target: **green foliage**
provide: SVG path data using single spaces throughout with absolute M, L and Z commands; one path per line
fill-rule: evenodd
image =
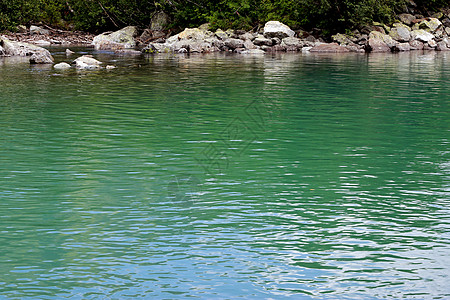
M 226 29 L 230 28 L 250 30 L 261 27 L 268 20 L 278 20 L 294 28 L 302 27 L 306 29 L 320 28 L 329 33 L 340 32 L 377 21 L 387 23 L 393 20 L 395 13 L 405 6 L 405 0 L 215 0 L 113 0 L 0 0 L 0 30 L 11 29 L 20 24 L 28 24 L 40 22 L 59 27 L 66 27 L 71 23 L 71 28 L 94 32 L 120 28 L 129 25 L 135 25 L 145 28 L 149 26 L 153 15 L 159 11 L 164 11 L 171 17 L 172 23 L 170 27 L 177 29 L 198 26 L 208 21 L 213 29 L 219 28 Z M 418 8 L 425 11 L 448 6 L 447 0 L 417 0 Z

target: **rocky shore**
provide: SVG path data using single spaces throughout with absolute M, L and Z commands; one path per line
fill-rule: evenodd
M 210 31 L 207 24 L 196 28 L 188 28 L 180 33 L 166 39 L 162 37 L 145 45 L 141 52 L 148 53 L 170 52 L 187 53 L 198 53 L 224 51 L 246 54 L 285 51 L 319 52 L 325 53 L 360 52 L 390 52 L 420 50 L 432 50 L 443 51 L 450 50 L 450 10 L 445 13 L 439 13 L 427 18 L 419 15 L 403 14 L 399 15 L 396 22 L 389 26 L 377 23 L 354 31 L 350 34 L 337 34 L 332 36 L 332 41 L 327 43 L 323 38 L 301 30 L 296 32 L 278 21 L 268 21 L 260 32 L 245 32 L 237 30 L 230 30 L 224 31 L 219 29 L 214 32 Z M 95 46 L 103 47 L 94 41 Z
M 207 23 L 197 28 L 188 28 L 175 35 L 159 30 L 146 29 L 141 31 L 135 26 L 129 26 L 114 32 L 106 32 L 96 36 L 89 34 L 65 31 L 35 26 L 21 28 L 23 32 L 14 34 L 0 36 L 0 56 L 25 56 L 30 58 L 30 63 L 53 63 L 53 59 L 50 53 L 43 47 L 54 45 L 70 45 L 79 44 L 90 45 L 99 50 L 111 51 L 119 55 L 135 55 L 165 53 L 195 53 L 228 52 L 243 54 L 260 54 L 283 51 L 288 52 L 338 53 L 353 52 L 359 53 L 374 52 L 394 52 L 420 50 L 450 51 L 450 8 L 429 17 L 404 13 L 397 16 L 396 21 L 390 25 L 377 23 L 352 32 L 348 34 L 336 34 L 327 42 L 317 33 L 300 30 L 295 31 L 279 21 L 269 21 L 258 32 L 248 32 L 240 30 L 219 30 L 211 31 Z M 93 62 L 89 59 L 82 63 L 72 62 L 76 67 L 90 69 L 99 68 L 100 64 L 90 64 L 85 62 Z

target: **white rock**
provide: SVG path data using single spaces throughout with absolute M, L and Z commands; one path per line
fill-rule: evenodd
M 79 57 L 73 61 L 73 65 L 74 63 L 78 69 L 96 69 L 100 68 L 100 64 L 102 64 L 103 63 L 89 56 L 85 55 L 80 57 Z
M 136 45 L 134 38 L 137 34 L 137 30 L 135 26 L 129 26 L 115 32 L 108 32 L 95 36 L 92 42 L 96 49 L 100 49 L 104 50 L 111 49 L 115 50 L 120 49 L 134 48 Z
M 65 69 L 69 69 L 72 67 L 67 63 L 63 62 L 61 63 L 55 64 L 53 67 L 56 69 L 62 70 Z
M 411 32 L 411 36 L 412 40 L 418 40 L 422 42 L 428 42 L 434 39 L 434 35 L 424 30 L 420 29 L 418 30 L 414 30 Z
M 46 29 L 44 29 L 38 26 L 31 25 L 30 28 L 30 33 L 33 34 L 46 35 L 50 34 L 50 31 Z
M 264 29 L 264 36 L 269 37 L 277 37 L 281 39 L 288 37 L 293 37 L 296 33 L 292 30 L 286 25 L 278 21 L 270 21 L 265 24 Z
M 117 67 L 112 65 L 107 65 L 106 68 L 107 69 L 109 70 L 114 69 Z

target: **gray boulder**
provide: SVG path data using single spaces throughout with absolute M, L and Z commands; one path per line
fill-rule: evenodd
M 431 40 L 427 42 L 428 46 L 431 48 L 436 48 L 437 46 L 437 42 L 435 40 Z
M 276 37 L 275 37 L 270 40 L 272 40 L 272 44 L 275 45 L 280 45 L 281 43 L 281 39 Z
M 54 60 L 53 61 L 53 57 L 48 55 L 44 52 L 37 52 L 31 55 L 30 60 L 29 60 L 31 64 L 52 64 Z
M 150 28 L 151 31 L 162 31 L 166 29 L 169 24 L 170 20 L 169 16 L 163 11 L 158 11 L 160 12 L 155 13 L 151 19 Z
M 150 43 L 141 51 L 145 53 L 168 52 L 179 52 L 177 53 L 192 52 L 200 53 L 209 52 L 215 52 L 224 47 L 226 43 L 218 38 L 216 34 L 206 29 L 208 27 L 204 26 L 200 28 L 187 28 L 179 34 L 170 37 L 163 43 Z M 235 48 L 243 47 L 244 41 L 237 39 L 232 39 L 232 42 L 227 37 L 226 41 Z
M 45 35 L 51 34 L 50 33 L 50 31 L 46 29 L 44 29 L 38 26 L 31 25 L 30 28 L 30 34 Z
M 145 53 L 155 54 L 156 53 L 164 53 L 173 52 L 174 50 L 171 46 L 166 43 L 149 43 L 146 47 L 142 49 L 142 52 Z M 183 48 L 186 52 L 187 52 L 187 49 Z M 179 50 L 182 48 L 178 49 Z
M 450 49 L 447 44 L 446 41 L 442 40 L 443 41 L 438 42 L 436 48 L 437 51 L 449 51 Z
M 404 13 L 399 15 L 398 16 L 399 20 L 403 23 L 409 26 L 411 25 L 416 18 L 412 15 L 410 14 Z
M 18 33 L 28 33 L 28 30 L 26 26 L 22 25 L 18 25 L 17 28 Z
M 423 50 L 424 48 L 424 44 L 421 42 L 417 40 L 414 40 L 409 42 L 410 45 L 410 49 L 413 50 Z
M 419 23 L 419 27 L 420 29 L 424 29 L 431 32 L 435 32 L 442 24 L 437 18 L 429 18 L 429 20 L 426 19 Z
M 303 45 L 303 41 L 302 43 L 301 39 L 294 37 L 287 37 L 283 39 L 282 40 L 281 45 L 288 46 L 292 46 L 301 48 Z
M 244 43 L 244 48 L 249 49 L 255 49 L 259 48 L 257 46 L 253 44 L 251 40 L 245 40 Z
M 350 52 L 350 50 L 345 47 L 340 45 L 336 43 L 332 43 L 326 44 L 328 43 L 323 43 L 313 47 L 308 51 L 312 52 L 329 53 L 341 53 Z
M 226 30 L 226 35 L 227 33 L 228 37 L 233 38 L 239 38 L 239 37 L 235 30 L 233 29 L 230 29 Z
M 401 42 L 408 42 L 411 38 L 411 29 L 407 26 L 403 24 L 399 23 L 395 23 L 389 34 L 394 40 Z
M 133 48 L 137 45 L 134 38 L 137 34 L 137 30 L 135 26 L 129 26 L 114 32 L 109 32 L 103 33 L 94 37 L 92 44 L 96 49 L 100 50 L 114 50 L 130 48 Z
M 255 37 L 252 33 L 248 32 L 245 33 L 239 36 L 240 39 L 246 41 L 244 40 L 249 40 L 251 41 L 255 39 Z
M 231 49 L 243 48 L 244 46 L 244 41 L 240 39 L 231 38 L 224 40 L 225 45 Z
M 217 29 L 215 33 L 215 36 L 220 39 L 223 40 L 227 39 L 228 37 L 229 39 L 229 35 L 227 33 L 220 29 Z
M 337 34 L 332 36 L 333 41 L 339 43 L 341 45 L 347 45 L 353 43 L 353 42 L 348 36 L 344 34 L 339 33 Z
M 286 25 L 278 21 L 270 21 L 265 24 L 263 34 L 264 32 L 264 36 L 269 38 L 276 37 L 282 39 L 286 37 L 293 37 L 296 33 L 292 30 Z
M 79 69 L 97 69 L 102 67 L 100 65 L 103 63 L 93 58 L 93 57 L 89 55 L 85 55 L 80 57 L 79 57 L 72 62 L 72 64 L 75 64 L 76 68 Z
M 359 45 L 352 43 L 344 46 L 351 52 L 364 53 L 365 51 L 364 46 Z
M 199 28 L 186 28 L 185 30 L 178 34 L 173 37 L 175 37 L 179 40 L 186 40 L 190 39 L 197 40 L 204 40 L 213 36 L 214 34 L 210 31 L 207 30 L 203 30 Z
M 392 51 L 390 50 L 398 44 L 399 43 L 394 40 L 390 36 L 377 31 L 373 31 L 369 33 L 368 47 L 371 52 L 387 52 Z
M 434 35 L 422 29 L 417 29 L 419 30 L 413 30 L 411 33 L 411 39 L 413 40 L 417 40 L 423 42 L 428 42 L 434 39 Z
M 273 40 L 262 35 L 258 35 L 253 41 L 254 44 L 260 46 L 264 46 L 262 45 L 268 46 L 272 46 L 273 44 Z
M 400 43 L 396 45 L 394 50 L 402 52 L 409 51 L 411 50 L 411 47 L 409 43 L 405 42 L 406 43 Z

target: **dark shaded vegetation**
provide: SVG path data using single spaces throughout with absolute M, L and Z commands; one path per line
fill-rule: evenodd
M 321 28 L 325 34 L 361 27 L 374 21 L 388 23 L 393 21 L 396 13 L 405 11 L 406 7 L 414 7 L 414 12 L 425 14 L 436 11 L 448 5 L 447 0 L 417 0 L 414 4 L 408 0 L 224 0 L 220 1 L 202 0 L 158 0 L 150 1 L 128 0 L 0 0 L 0 30 L 15 30 L 17 25 L 25 25 L 41 23 L 64 29 L 72 29 L 96 32 L 123 27 L 127 25 L 137 25 L 143 28 L 148 27 L 152 18 L 157 12 L 164 11 L 171 18 L 167 29 L 177 30 L 187 27 L 194 27 L 206 22 L 210 23 L 213 29 L 218 28 L 226 29 L 230 28 L 250 30 L 260 27 L 268 20 L 278 20 L 285 23 L 293 28 L 303 28 L 309 30 L 313 28 Z

